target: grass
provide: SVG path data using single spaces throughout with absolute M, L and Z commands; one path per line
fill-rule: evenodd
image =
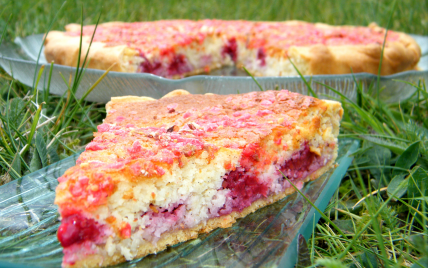
M 362 145 L 339 188 L 324 213 L 329 220 L 322 220 L 316 225 L 314 234 L 307 245 L 313 266 L 338 267 L 428 267 L 428 234 L 427 230 L 428 176 L 428 97 L 424 80 L 414 85 L 415 92 L 413 96 L 398 103 L 384 103 L 375 96 L 378 89 L 374 84 L 367 93 L 359 88 L 356 103 L 340 97 L 345 111 L 341 127 L 341 137 L 353 137 L 361 140 Z M 242 2 L 226 0 L 212 1 L 71 1 L 67 2 L 53 25 L 53 29 L 62 29 L 65 24 L 79 22 L 81 17 L 80 8 L 84 5 L 84 24 L 95 23 L 101 13 L 101 21 L 132 21 L 179 18 L 199 19 L 209 18 L 264 20 L 283 20 L 294 19 L 335 24 L 353 24 L 366 25 L 373 21 L 385 27 L 392 13 L 391 29 L 428 36 L 428 1 L 397 1 L 394 13 L 390 1 L 309 1 L 262 1 Z M 105 116 L 105 110 L 102 104 L 85 102 L 74 98 L 74 91 L 79 79 L 64 78 L 70 89 L 62 96 L 55 96 L 21 84 L 1 70 L 0 75 L 0 176 L 0 185 L 55 162 L 80 150 L 91 140 L 93 131 Z M 45 32 L 63 1 L 10 1 L 0 0 L 0 29 L 5 29 L 4 40 L 12 40 L 18 36 L 24 36 Z M 398 80 L 397 85 L 405 85 Z

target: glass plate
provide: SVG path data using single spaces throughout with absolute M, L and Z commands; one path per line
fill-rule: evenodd
M 128 73 L 110 72 L 86 98 L 90 101 L 105 102 L 109 101 L 111 97 L 129 95 L 154 97 L 159 98 L 171 91 L 177 89 L 185 89 L 194 94 L 203 94 L 210 92 L 217 94 L 230 94 L 243 93 L 260 90 L 251 77 L 246 76 L 242 71 L 231 68 L 226 68 L 207 75 L 199 75 L 175 80 L 163 78 L 155 75 L 143 73 L 134 74 Z M 14 43 L 5 44 L 0 47 L 0 66 L 12 76 L 27 85 L 32 86 L 35 72 L 39 70 L 41 65 L 46 65 L 44 73 L 39 84 L 39 89 L 46 88 L 50 66 L 47 62 L 42 51 L 38 64 L 36 63 L 44 36 L 40 34 L 16 39 Z M 381 98 L 386 102 L 396 101 L 411 96 L 416 89 L 404 83 L 397 83 L 392 80 L 402 80 L 412 83 L 417 83 L 420 79 L 428 79 L 428 36 L 413 36 L 422 48 L 423 56 L 419 64 L 421 71 L 409 71 L 393 75 L 381 77 L 380 82 L 385 89 L 380 94 Z M 315 75 L 307 78 L 313 90 L 319 95 L 337 97 L 337 95 L 318 83 L 327 84 L 340 92 L 352 100 L 356 99 L 356 80 L 360 83 L 363 89 L 367 89 L 373 83 L 377 82 L 377 78 L 374 74 L 360 73 L 354 75 L 350 74 L 340 75 Z M 260 77 L 256 79 L 264 89 L 286 89 L 308 95 L 308 90 L 304 82 L 298 77 Z M 62 95 L 67 89 L 64 79 L 68 82 L 70 77 L 74 77 L 76 68 L 59 65 L 54 65 L 50 91 L 54 94 Z M 76 93 L 79 99 L 105 71 L 101 70 L 87 69 Z
M 162 252 L 115 266 L 116 267 L 203 267 L 277 267 L 292 268 L 296 262 L 297 254 L 297 235 L 302 234 L 307 240 L 311 235 L 314 227 L 320 216 L 300 194 L 294 193 L 278 202 L 257 211 L 236 222 L 232 227 L 225 229 L 217 229 L 207 234 L 202 234 L 196 239 L 173 246 Z M 57 207 L 53 204 L 58 177 L 62 175 L 65 170 L 74 165 L 78 155 L 74 155 L 57 163 L 0 187 L 0 267 L 59 267 L 63 256 L 61 247 L 55 234 L 59 225 Z M 337 159 L 338 166 L 332 169 L 316 180 L 306 184 L 302 191 L 322 212 L 326 207 L 353 159 L 351 155 L 359 146 L 359 141 L 350 139 L 344 139 L 339 141 L 339 155 Z

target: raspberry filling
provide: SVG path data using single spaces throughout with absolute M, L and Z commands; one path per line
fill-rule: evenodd
M 288 179 L 292 180 L 296 180 L 301 179 L 306 177 L 320 168 L 325 165 L 324 160 L 326 159 L 310 151 L 309 145 L 306 143 L 303 149 L 293 154 L 290 160 L 286 161 L 282 166 L 281 164 L 280 170 Z
M 225 204 L 219 212 L 220 215 L 228 214 L 233 211 L 240 211 L 249 206 L 255 201 L 270 194 L 269 190 L 271 181 L 267 180 L 262 180 L 257 176 L 249 172 L 247 172 L 245 168 L 239 168 L 236 170 L 231 172 L 225 177 L 222 185 L 224 189 L 229 189 L 230 191 Z M 299 179 L 303 179 L 324 165 L 325 158 L 323 158 L 310 151 L 309 145 L 306 143 L 301 151 L 295 152 L 289 160 L 277 167 L 282 173 L 282 174 L 278 171 L 273 175 L 280 176 L 283 174 L 289 179 L 297 183 Z M 246 163 L 250 161 L 254 161 L 254 155 L 245 156 L 252 159 L 242 159 L 240 163 Z M 283 188 L 289 187 L 288 181 L 285 179 L 280 179 Z
M 62 218 L 61 224 L 58 230 L 57 237 L 63 247 L 68 247 L 76 243 L 80 243 L 88 240 L 90 241 L 94 240 L 99 236 L 100 232 L 99 233 L 100 228 L 97 223 L 92 219 L 88 219 L 79 214 L 74 214 L 63 219 Z
M 175 54 L 169 66 L 168 67 L 168 75 L 172 76 L 173 75 L 180 75 L 191 71 L 191 69 L 189 65 L 185 56 L 181 54 L 177 54 L 176 56 Z
M 229 55 L 234 62 L 238 61 L 237 60 L 237 45 L 236 38 L 231 38 L 228 40 L 228 44 L 223 47 L 222 54 L 223 58 L 225 55 Z
M 141 70 L 141 72 L 146 73 L 150 73 L 155 74 L 159 73 L 159 72 L 162 67 L 161 63 L 159 62 L 154 62 L 152 63 L 148 61 L 144 61 L 146 62 L 142 62 L 140 66 Z
M 264 49 L 263 48 L 259 48 L 257 52 L 257 59 L 260 60 L 260 66 L 265 66 L 266 64 L 266 54 Z
M 181 54 L 174 55 L 171 60 L 171 62 L 166 66 L 168 67 L 164 67 L 161 62 L 157 61 L 152 62 L 148 60 L 143 53 L 140 53 L 140 57 L 144 58 L 144 62 L 140 63 L 139 72 L 155 74 L 156 75 L 169 75 L 167 76 L 181 75 L 190 72 L 192 68 L 189 64 L 185 56 Z
M 220 215 L 228 214 L 232 211 L 242 211 L 246 207 L 250 206 L 252 202 L 262 197 L 266 197 L 268 192 L 268 186 L 266 183 L 259 181 L 258 177 L 249 173 L 244 170 L 240 171 L 235 170 L 235 171 L 230 172 L 224 180 L 222 185 L 224 189 L 229 189 L 230 192 L 227 199 L 231 201 L 225 204 L 224 208 L 222 208 L 219 212 Z
M 241 166 L 224 176 L 222 186 L 217 192 L 219 196 L 223 195 L 225 199 L 216 205 L 208 208 L 208 218 L 229 214 L 233 211 L 241 211 L 259 199 L 278 192 L 272 187 L 279 184 L 279 191 L 290 187 L 289 182 L 283 177 L 282 173 L 296 185 L 302 185 L 301 180 L 325 165 L 329 157 L 322 157 L 310 151 L 309 144 L 305 143 L 302 149 L 294 153 L 289 160 L 275 165 L 275 171 L 267 174 L 254 174 L 250 169 L 257 162 L 262 161 L 262 153 L 258 144 L 250 144 L 244 151 Z M 189 228 L 195 225 L 194 217 L 186 211 L 186 200 L 171 205 L 167 208 L 156 207 L 150 204 L 150 210 L 141 214 L 145 224 L 142 238 L 153 243 L 157 242 L 163 233 L 179 228 Z M 67 262 L 72 263 L 76 249 L 72 245 L 83 244 L 102 243 L 104 231 L 100 230 L 105 226 L 92 219 L 87 219 L 79 213 L 75 213 L 63 219 L 57 235 L 60 242 L 68 251 L 64 251 L 70 260 Z M 131 237 L 132 233 L 129 223 L 122 232 L 122 237 L 127 238 Z

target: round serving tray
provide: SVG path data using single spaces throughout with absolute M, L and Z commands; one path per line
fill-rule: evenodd
M 210 92 L 217 94 L 230 94 L 250 92 L 259 90 L 258 86 L 251 77 L 245 75 L 242 71 L 231 68 L 225 68 L 208 75 L 200 75 L 174 80 L 144 73 L 129 73 L 109 72 L 91 93 L 87 96 L 86 100 L 100 102 L 108 102 L 111 97 L 128 95 L 147 96 L 158 98 L 175 89 L 185 89 L 194 94 L 202 94 Z M 45 64 L 45 69 L 39 83 L 38 89 L 42 90 L 46 88 L 47 84 L 50 65 L 45 59 L 43 51 L 38 58 L 43 41 L 43 34 L 16 39 L 14 43 L 8 43 L 0 46 L 0 66 L 8 73 L 26 85 L 32 86 L 36 72 Z M 417 90 L 410 85 L 395 81 L 400 80 L 415 84 L 428 78 L 428 37 L 422 36 L 413 36 L 421 47 L 423 56 L 419 64 L 420 71 L 408 71 L 388 76 L 379 77 L 380 87 L 385 88 L 378 93 L 385 102 L 394 102 L 411 96 Z M 360 73 L 356 74 L 334 75 L 317 75 L 305 77 L 308 83 L 320 98 L 335 98 L 340 97 L 322 84 L 325 84 L 335 89 L 350 99 L 355 100 L 357 85 L 367 92 L 371 87 L 376 88 L 377 82 L 377 76 L 372 74 Z M 286 89 L 308 95 L 308 89 L 301 77 L 258 77 L 257 80 L 263 89 Z M 53 64 L 50 92 L 62 96 L 68 89 L 64 79 L 68 82 L 75 74 L 77 68 Z M 76 92 L 78 98 L 82 97 L 89 88 L 100 78 L 104 71 L 92 69 L 86 69 Z

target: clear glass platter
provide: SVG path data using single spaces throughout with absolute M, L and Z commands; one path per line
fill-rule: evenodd
M 243 93 L 260 90 L 255 82 L 242 71 L 231 68 L 227 68 L 213 72 L 209 75 L 199 75 L 175 80 L 163 78 L 155 75 L 143 73 L 134 74 L 128 73 L 110 72 L 87 97 L 88 101 L 107 102 L 114 96 L 132 95 L 139 96 L 147 96 L 158 98 L 175 89 L 185 89 L 194 94 L 203 94 L 209 92 L 217 94 L 234 94 L 238 92 Z M 37 61 L 43 40 L 43 34 L 16 39 L 14 43 L 8 43 L 0 46 L 0 66 L 8 73 L 26 85 L 32 86 L 35 72 L 44 64 L 45 70 L 39 84 L 39 90 L 46 88 L 50 66 L 47 62 L 42 51 L 38 63 Z M 386 88 L 380 94 L 381 98 L 386 102 L 397 101 L 410 96 L 415 92 L 415 88 L 404 83 L 398 83 L 393 80 L 401 80 L 416 84 L 420 80 L 428 78 L 428 37 L 413 35 L 421 47 L 423 56 L 419 64 L 420 71 L 409 71 L 379 78 L 381 86 Z M 351 99 L 356 100 L 356 81 L 358 81 L 363 89 L 369 88 L 372 84 L 377 82 L 377 76 L 372 74 L 358 73 L 359 74 L 331 75 L 316 75 L 306 78 L 314 91 L 319 95 L 324 97 L 328 96 L 339 97 L 320 83 L 327 84 Z M 286 89 L 304 94 L 308 93 L 307 87 L 300 77 L 261 77 L 256 79 L 264 89 Z M 51 93 L 61 95 L 68 89 L 61 75 L 68 81 L 70 77 L 74 77 L 76 68 L 59 65 L 54 65 L 51 87 Z M 79 99 L 104 72 L 103 70 L 87 69 L 76 93 Z
M 232 227 L 225 229 L 217 229 L 207 234 L 202 234 L 196 239 L 173 246 L 162 252 L 115 266 L 116 267 L 275 267 L 293 268 L 297 259 L 297 240 L 298 234 L 302 234 L 304 238 L 309 239 L 316 223 L 320 217 L 318 213 L 300 194 L 294 193 L 278 202 L 257 211 L 236 222 Z M 56 237 L 56 232 L 59 225 L 57 207 L 53 204 L 58 177 L 62 175 L 65 170 L 74 165 L 78 155 L 75 155 L 0 187 L 0 267 L 59 267 L 63 256 L 61 247 Z M 338 165 L 316 180 L 306 184 L 302 191 L 321 211 L 325 210 L 333 194 L 337 189 L 353 158 L 352 154 L 359 148 L 359 141 L 350 139 L 342 139 L 339 144 L 339 155 L 337 159 Z

